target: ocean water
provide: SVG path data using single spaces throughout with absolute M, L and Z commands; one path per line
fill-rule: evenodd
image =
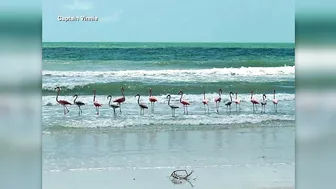
M 230 175 L 231 179 L 226 184 L 232 188 L 240 188 L 239 181 L 251 187 L 290 186 L 294 186 L 295 77 L 294 44 L 236 44 L 214 43 L 43 43 L 42 95 L 43 137 L 44 184 L 45 188 L 90 188 L 85 181 L 75 182 L 72 178 L 80 174 L 95 183 L 97 188 L 111 187 L 117 181 L 128 179 L 126 175 L 132 174 L 139 175 L 148 174 L 154 177 L 169 175 L 172 169 L 183 167 L 198 170 L 199 180 L 195 187 L 208 186 L 202 178 L 214 179 L 208 175 Z M 67 115 L 63 115 L 63 108 L 55 100 L 57 86 L 62 88 L 59 98 L 73 102 L 73 95 L 78 94 L 78 100 L 87 104 L 82 107 L 83 114 L 78 116 L 78 107 L 74 105 L 68 107 L 70 111 Z M 140 94 L 140 101 L 151 107 L 148 99 L 149 88 L 153 88 L 151 93 L 159 99 L 154 105 L 154 113 L 147 109 L 142 117 L 135 95 Z M 116 115 L 108 105 L 107 95 L 112 95 L 113 99 L 121 97 L 121 87 L 123 87 L 126 100 L 121 106 L 122 114 L 117 108 Z M 263 92 L 267 97 L 266 113 L 260 113 L 260 107 L 253 113 L 250 98 L 252 89 L 256 98 L 261 101 Z M 230 100 L 229 92 L 237 93 L 241 103 L 240 107 L 232 105 L 230 113 L 224 103 Z M 179 102 L 181 89 L 184 93 L 183 98 L 190 102 L 188 115 L 183 115 L 183 107 Z M 98 116 L 93 105 L 93 88 L 97 91 L 97 100 L 103 105 Z M 171 104 L 179 105 L 174 118 L 167 102 L 167 94 L 172 95 Z M 223 89 L 222 100 L 217 114 L 214 100 L 218 95 L 218 88 Z M 273 90 L 276 90 L 276 97 L 279 101 L 278 109 L 276 113 L 272 103 Z M 204 91 L 209 103 L 209 113 L 206 113 L 202 102 Z M 141 183 L 130 185 L 118 185 L 121 189 L 125 186 L 132 188 L 150 182 L 143 178 Z M 221 188 L 224 183 L 215 178 L 212 188 Z M 99 180 L 101 175 L 109 175 L 113 178 Z M 172 183 L 165 182 L 161 187 L 171 188 Z M 58 180 L 68 178 L 68 185 L 64 182 L 60 185 Z M 264 175 L 269 171 L 278 176 L 272 177 Z M 160 171 L 156 174 L 148 173 L 149 170 Z M 255 174 L 252 180 L 248 174 Z M 161 177 L 154 180 L 166 179 Z

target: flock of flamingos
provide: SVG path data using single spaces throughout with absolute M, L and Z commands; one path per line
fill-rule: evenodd
M 77 101 L 78 96 L 77 94 L 73 95 L 74 99 L 73 104 L 65 100 L 59 100 L 58 97 L 60 93 L 60 87 L 56 87 L 57 93 L 56 99 L 57 103 L 58 103 L 64 107 L 64 116 L 69 112 L 67 105 L 77 105 L 79 109 L 79 114 L 80 116 L 82 113 L 81 105 L 82 107 L 86 104 L 80 101 Z M 122 103 L 125 102 L 124 88 L 122 86 L 121 89 L 122 96 L 112 101 L 116 104 L 111 103 L 112 99 L 111 95 L 106 96 L 109 101 L 109 105 L 113 110 L 116 116 L 116 109 L 119 108 L 121 114 L 122 113 L 121 106 Z M 251 102 L 253 106 L 253 113 L 257 109 L 256 105 L 261 105 L 262 107 L 261 113 L 265 113 L 265 107 L 267 103 L 266 96 L 264 93 L 262 96 L 262 100 L 260 103 L 257 99 L 253 98 L 253 91 L 251 91 Z M 236 111 L 238 111 L 237 105 L 240 110 L 240 105 L 241 101 L 239 100 L 236 92 L 234 101 L 231 97 L 235 94 L 232 92 L 229 93 L 230 101 L 225 102 L 226 108 L 227 106 L 227 111 L 231 111 L 231 106 L 234 102 L 236 105 Z M 177 95 L 181 95 L 180 99 L 180 103 L 184 106 L 184 114 L 188 114 L 188 107 L 190 104 L 189 102 L 183 99 L 183 91 L 179 91 Z M 96 109 L 96 114 L 99 115 L 99 108 L 102 107 L 102 104 L 96 101 L 96 88 L 93 91 L 93 104 Z M 150 87 L 149 92 L 149 100 L 151 104 L 151 112 L 154 113 L 154 103 L 158 101 L 156 97 L 152 95 L 152 90 Z M 149 108 L 144 103 L 140 103 L 140 94 L 136 94 L 138 104 L 140 108 L 140 115 L 144 115 L 144 110 Z M 222 100 L 221 96 L 222 94 L 222 89 L 219 89 L 218 94 L 220 95 L 214 99 L 216 106 L 216 110 L 219 114 L 219 104 Z M 203 98 L 202 102 L 204 106 L 205 113 L 209 113 L 209 100 L 205 96 L 205 91 L 203 94 Z M 175 116 L 175 110 L 180 106 L 170 104 L 171 95 L 167 95 L 168 102 L 168 106 L 172 109 L 172 116 Z M 274 89 L 273 97 L 272 101 L 274 106 L 274 109 L 277 113 L 277 107 L 278 101 L 275 97 L 275 91 Z

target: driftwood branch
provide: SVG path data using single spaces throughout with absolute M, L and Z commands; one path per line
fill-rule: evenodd
M 176 179 L 181 179 L 188 180 L 189 176 L 190 177 L 194 171 L 193 170 L 189 173 L 185 170 L 176 170 L 172 172 L 170 176 Z M 183 172 L 186 174 L 184 175 L 178 174 L 178 172 Z
M 176 170 L 172 172 L 170 176 L 171 178 L 171 182 L 175 184 L 182 184 L 184 180 L 185 181 L 188 182 L 193 188 L 193 184 L 190 181 L 189 179 L 191 175 L 192 175 L 194 171 L 193 170 L 189 173 L 185 170 L 181 169 L 183 170 Z

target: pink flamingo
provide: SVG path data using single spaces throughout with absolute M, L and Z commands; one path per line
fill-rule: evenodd
M 68 105 L 73 105 L 71 103 L 65 100 L 58 100 L 58 98 L 60 91 L 60 87 L 56 87 L 55 90 L 57 89 L 57 92 L 56 101 L 64 107 L 64 114 L 65 116 L 68 112 L 69 114 L 69 111 L 67 107 L 65 106 Z
M 101 105 L 97 100 L 96 102 L 96 89 L 94 89 L 93 92 L 94 92 L 93 103 L 96 109 L 96 114 L 99 115 L 99 107 L 102 107 L 102 103 Z
M 265 107 L 267 103 L 266 97 L 267 98 L 266 94 L 263 94 L 262 97 L 262 102 L 259 103 L 263 106 L 262 107 L 261 113 L 265 113 Z
M 138 100 L 138 104 L 140 108 L 140 115 L 144 115 L 144 109 L 148 109 L 148 106 L 142 103 L 140 103 L 140 94 L 136 94 L 135 97 L 139 97 L 138 98 L 137 102 Z
M 274 109 L 276 113 L 277 111 L 277 109 L 278 101 L 275 96 L 275 92 L 276 93 L 274 89 L 274 95 L 272 101 L 274 105 Z
M 150 88 L 149 91 L 150 95 L 149 93 L 149 100 L 151 103 L 151 112 L 154 113 L 154 103 L 157 102 L 157 98 L 154 96 L 152 96 L 152 88 Z
M 236 93 L 235 100 L 234 101 L 236 105 L 236 111 L 238 111 L 237 106 L 238 104 L 239 106 L 239 111 L 240 109 L 240 101 L 237 96 L 237 91 Z
M 121 107 L 121 103 L 125 102 L 124 88 L 122 86 L 121 89 L 122 97 L 119 98 L 114 100 L 113 102 L 117 102 L 117 103 L 120 107 L 119 106 L 120 112 L 121 114 L 122 112 Z
M 222 90 L 220 87 L 219 92 L 219 97 L 215 98 L 216 108 L 218 114 L 219 112 L 219 103 L 221 102 L 221 98 Z
M 251 102 L 253 105 L 253 113 L 255 110 L 254 106 L 260 104 L 258 100 L 257 102 L 257 100 L 253 98 L 253 91 L 251 91 Z
M 209 103 L 208 99 L 206 99 L 205 95 L 205 91 L 203 94 L 203 98 L 202 103 L 204 104 L 204 109 L 206 114 L 207 112 L 206 111 L 206 107 L 205 106 L 207 106 L 208 114 L 209 112 L 209 108 L 208 101 Z
M 186 100 L 182 100 L 183 95 L 183 91 L 181 89 L 178 93 L 178 95 L 181 95 L 180 99 L 180 103 L 183 104 L 184 108 L 184 114 L 188 114 L 188 105 L 189 105 L 191 104 L 187 101 Z

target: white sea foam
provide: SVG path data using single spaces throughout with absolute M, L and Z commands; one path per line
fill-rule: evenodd
M 252 67 L 230 68 L 223 68 L 201 69 L 190 69 L 182 70 L 178 69 L 172 70 L 174 69 L 168 70 L 135 70 L 113 71 L 81 71 L 83 72 L 75 71 L 50 71 L 46 70 L 42 71 L 42 75 L 45 76 L 71 77 L 132 77 L 146 76 L 150 77 L 165 76 L 167 77 L 172 76 L 170 77 L 189 75 L 193 77 L 196 76 L 226 76 L 253 76 L 276 75 L 295 75 L 295 66 L 285 66 L 283 67 Z
M 237 81 L 266 82 L 271 80 L 275 81 L 293 79 L 295 76 L 295 66 L 286 66 L 284 67 L 252 67 L 230 68 L 197 69 L 183 70 L 136 70 L 114 71 L 85 71 L 81 72 L 77 71 L 42 71 L 43 79 L 43 88 L 54 87 L 55 84 L 66 85 L 71 89 L 71 87 L 93 83 L 123 82 L 130 82 L 134 81 L 149 82 L 154 80 L 157 82 L 212 82 Z

